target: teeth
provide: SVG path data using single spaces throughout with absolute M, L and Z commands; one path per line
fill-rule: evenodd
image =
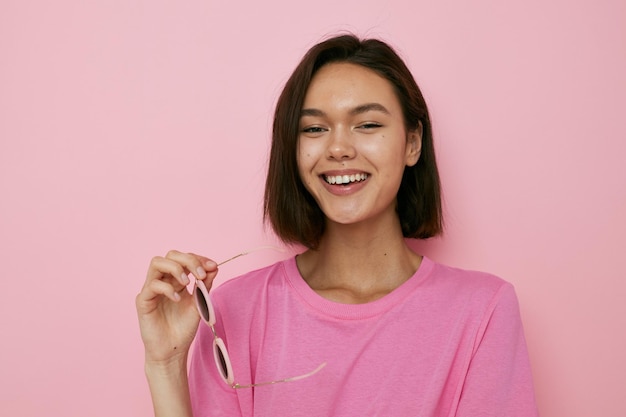
M 337 185 L 363 181 L 367 178 L 367 174 L 363 173 L 346 175 L 329 176 L 325 176 L 325 181 L 330 184 L 337 184 Z

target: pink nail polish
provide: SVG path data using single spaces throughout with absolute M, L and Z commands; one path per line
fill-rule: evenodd
M 204 279 L 206 276 L 206 272 L 202 267 L 198 267 L 196 271 L 199 278 Z

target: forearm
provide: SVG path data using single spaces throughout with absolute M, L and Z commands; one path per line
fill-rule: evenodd
M 180 361 L 166 365 L 146 363 L 145 368 L 146 375 L 150 389 L 154 410 L 155 417 L 193 417 L 188 384 L 186 361 Z

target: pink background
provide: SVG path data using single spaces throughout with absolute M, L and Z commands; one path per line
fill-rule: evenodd
M 137 416 L 151 413 L 134 304 L 150 258 L 173 248 L 205 254 L 217 259 L 274 240 L 261 224 L 261 203 L 272 108 L 285 79 L 306 49 L 326 34 L 342 29 L 381 37 L 396 45 L 410 66 L 430 103 L 445 194 L 447 233 L 443 239 L 423 244 L 423 251 L 441 262 L 494 272 L 515 284 L 521 303 L 541 413 L 545 417 L 626 416 L 626 285 L 623 262 L 626 245 L 626 122 L 626 3 L 622 0 L 336 1 L 301 2 L 272 0 L 244 3 L 219 1 L 47 1 L 3 0 L 0 4 L 0 248 L 3 296 L 0 305 L 0 416 Z M 285 255 L 257 254 L 222 269 L 222 279 Z

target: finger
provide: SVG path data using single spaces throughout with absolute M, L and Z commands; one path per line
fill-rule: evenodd
M 153 304 L 158 298 L 162 296 L 166 297 L 172 301 L 176 302 L 180 301 L 181 297 L 180 295 L 171 284 L 161 280 L 153 280 L 145 285 L 141 292 L 137 295 L 136 301 L 137 307 L 152 310 L 156 304 Z
M 162 280 L 167 277 L 171 277 L 182 285 L 185 286 L 189 284 L 189 278 L 184 266 L 177 262 L 172 260 L 157 256 L 151 260 L 147 275 L 146 283 Z
M 217 265 L 215 262 L 208 258 L 191 253 L 185 253 L 174 250 L 170 250 L 167 254 L 165 258 L 176 262 L 183 266 L 185 270 L 193 274 L 198 279 L 203 280 L 207 278 L 207 273 L 213 273 L 217 271 Z
M 177 302 L 181 300 L 181 293 L 180 295 L 181 290 L 177 290 L 174 286 L 164 281 L 160 280 L 157 280 L 152 282 L 150 286 L 153 292 L 156 294 L 165 296 L 171 300 Z

